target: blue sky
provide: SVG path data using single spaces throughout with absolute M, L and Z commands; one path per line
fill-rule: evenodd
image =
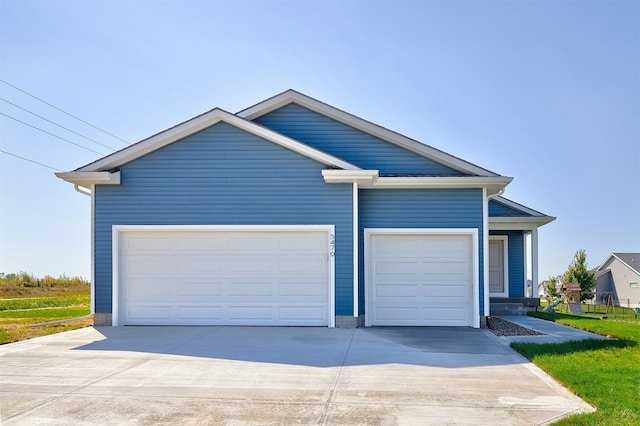
M 515 177 L 504 196 L 558 218 L 540 229 L 540 279 L 565 272 L 576 249 L 586 249 L 590 267 L 598 266 L 610 252 L 640 252 L 640 1 L 237 1 L 0 1 L 0 78 L 132 143 L 217 106 L 235 112 L 289 88 L 294 89 L 501 174 Z M 28 271 L 40 275 L 90 275 L 90 198 L 74 192 L 72 185 L 55 178 L 52 170 L 0 153 L 0 272 Z M 99 155 L 0 116 L 0 149 L 68 172 L 96 159 Z M 115 149 L 126 144 L 71 118 L 0 82 L 0 111 L 106 155 L 112 151 L 15 108 L 8 101 Z

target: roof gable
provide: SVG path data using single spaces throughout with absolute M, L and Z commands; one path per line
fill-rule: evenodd
M 359 170 L 357 166 L 276 132 L 236 116 L 219 108 L 216 108 L 150 137 L 82 167 L 78 168 L 75 172 L 88 172 L 105 171 L 115 169 L 127 163 L 188 136 L 221 122 L 224 122 L 287 148 L 332 167 L 348 170 Z
M 257 123 L 357 165 L 363 169 L 378 170 L 381 175 L 397 174 L 401 175 L 428 176 L 469 176 L 464 173 L 384 140 L 295 103 L 291 103 L 254 119 Z
M 330 118 L 410 151 L 465 174 L 481 176 L 500 176 L 495 173 L 430 146 L 385 128 L 310 97 L 291 89 L 275 96 L 237 113 L 238 116 L 252 121 L 289 104 L 294 103 Z
M 500 196 L 489 199 L 488 208 L 489 206 L 489 221 L 492 223 L 523 223 L 523 222 L 536 224 L 540 226 L 553 221 L 556 217 L 549 216 L 513 201 Z
M 615 259 L 630 269 L 636 274 L 640 276 L 640 253 L 612 253 L 597 269 L 596 271 L 601 271 L 606 270 L 605 265 L 609 264 L 612 259 Z

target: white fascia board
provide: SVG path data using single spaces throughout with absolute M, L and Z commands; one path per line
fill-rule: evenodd
M 116 168 L 128 162 L 134 160 L 183 138 L 223 121 L 229 124 L 301 154 L 330 166 L 351 170 L 359 169 L 359 167 L 288 137 L 234 115 L 219 108 L 216 108 L 210 111 L 155 135 L 103 158 L 95 162 L 77 169 L 76 172 L 89 172 Z
M 498 192 L 511 182 L 513 178 L 500 176 L 500 177 L 460 176 L 448 177 L 437 176 L 431 177 L 403 177 L 399 176 L 391 177 L 379 177 L 379 172 L 376 170 L 323 170 L 322 174 L 326 183 L 340 183 L 357 182 L 360 188 L 367 189 L 432 188 L 430 189 L 481 188 L 486 188 L 489 194 Z
M 64 172 L 54 173 L 57 177 L 71 183 L 90 189 L 94 185 L 120 185 L 120 171 L 108 172 L 110 171 L 103 171 L 101 172 Z
M 522 227 L 523 224 L 530 224 L 536 227 L 542 226 L 555 220 L 555 217 L 547 216 L 519 217 L 494 217 L 490 216 L 489 221 L 490 225 L 505 226 L 508 224 L 513 224 L 517 227 L 518 226 Z M 498 229 L 491 226 L 490 229 Z
M 423 188 L 440 189 L 486 188 L 489 194 L 496 193 L 505 188 L 511 182 L 513 178 L 509 177 L 475 177 L 381 177 L 374 181 L 371 188 L 375 189 L 394 188 Z M 362 187 L 367 188 L 367 186 Z
M 236 116 L 251 120 L 266 114 L 290 103 L 295 103 L 304 107 L 391 143 L 464 173 L 482 176 L 500 176 L 495 173 L 418 141 L 368 121 L 310 97 L 291 89 L 237 113 Z
M 378 179 L 379 174 L 378 170 L 342 170 L 328 169 L 321 172 L 326 183 L 357 183 L 360 185 L 372 185 L 375 180 Z

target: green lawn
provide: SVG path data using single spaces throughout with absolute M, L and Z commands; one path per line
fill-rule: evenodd
M 93 325 L 93 318 L 49 325 L 33 327 L 37 324 L 86 316 L 90 314 L 90 288 L 88 284 L 84 285 L 74 283 L 67 285 L 58 284 L 52 287 L 26 287 L 0 281 L 0 344 L 8 343 Z
M 557 423 L 561 425 L 640 425 L 640 327 L 638 323 L 556 313 L 532 312 L 531 315 L 608 336 L 614 337 L 618 340 L 589 340 L 559 344 L 512 343 L 512 347 L 520 352 L 582 398 L 597 408 L 598 412 L 572 416 Z
M 636 316 L 635 312 L 633 309 L 622 307 L 608 307 L 604 305 L 598 305 L 582 303 L 581 305 L 584 315 L 597 318 L 612 319 L 636 322 L 640 323 L 640 316 Z M 553 309 L 557 312 L 570 314 L 567 304 L 562 303 Z M 547 301 L 541 298 L 541 308 L 545 308 L 549 305 Z

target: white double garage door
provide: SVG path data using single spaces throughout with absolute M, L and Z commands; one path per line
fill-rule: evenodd
M 330 225 L 307 226 L 114 226 L 113 261 L 113 325 L 245 325 L 334 326 L 334 227 Z M 369 230 L 365 238 L 365 275 L 366 325 L 473 325 L 473 236 L 469 234 L 435 233 L 400 233 L 396 230 Z

